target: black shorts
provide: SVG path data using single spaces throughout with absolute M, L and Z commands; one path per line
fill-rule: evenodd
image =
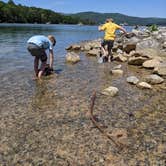
M 29 52 L 30 52 L 32 56 L 35 56 L 41 60 L 42 62 L 46 62 L 47 60 L 47 55 L 45 51 L 45 49 L 41 48 L 35 44 L 31 43 L 28 43 L 27 48 Z
M 114 43 L 114 40 L 103 40 L 103 42 L 101 44 L 102 48 L 103 47 L 107 46 L 108 50 L 109 54 L 110 53 Z

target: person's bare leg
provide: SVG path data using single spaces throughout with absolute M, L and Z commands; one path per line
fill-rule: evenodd
M 38 76 L 38 72 L 40 71 L 38 71 L 39 61 L 39 57 L 38 59 L 35 55 L 34 64 L 34 69 L 36 77 Z
M 106 52 L 104 47 L 102 46 L 101 45 L 101 50 L 103 54 L 103 56 L 106 56 Z
M 41 65 L 40 70 L 38 74 L 38 78 L 42 78 L 40 77 L 42 76 L 46 66 L 46 62 L 47 61 L 41 63 Z

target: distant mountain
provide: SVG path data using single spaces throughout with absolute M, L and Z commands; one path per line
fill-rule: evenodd
M 85 21 L 90 22 L 94 24 L 99 24 L 104 23 L 105 19 L 108 18 L 113 18 L 115 22 L 119 24 L 136 25 L 150 25 L 154 24 L 159 25 L 165 25 L 166 27 L 166 18 L 146 18 L 136 17 L 128 16 L 123 14 L 117 13 L 105 13 L 89 12 L 80 12 L 82 13 L 70 14 L 69 15 L 69 16 L 82 20 L 87 20 Z

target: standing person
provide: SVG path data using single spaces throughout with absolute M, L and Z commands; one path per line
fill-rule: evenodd
M 41 77 L 43 74 L 46 67 L 47 61 L 47 55 L 46 50 L 49 49 L 49 67 L 52 71 L 53 69 L 53 64 L 54 58 L 53 47 L 55 46 L 56 42 L 56 40 L 54 36 L 50 35 L 48 37 L 41 35 L 35 35 L 37 36 L 32 36 L 27 42 L 27 48 L 29 52 L 30 52 L 33 57 L 34 55 L 34 70 L 37 78 L 41 78 Z M 40 59 L 41 63 L 40 69 L 38 68 L 39 66 L 39 61 Z
M 98 30 L 101 31 L 105 31 L 105 34 L 103 42 L 101 44 L 101 49 L 103 53 L 103 58 L 107 58 L 108 60 L 109 63 L 113 58 L 112 53 L 111 49 L 112 51 L 113 44 L 116 36 L 115 33 L 117 29 L 119 29 L 123 31 L 125 33 L 127 33 L 125 29 L 122 27 L 114 23 L 113 24 L 113 19 L 109 18 L 110 19 L 106 19 L 106 23 L 103 25 L 98 27 Z M 108 55 L 107 53 L 106 55 L 106 50 L 105 46 L 107 46 Z

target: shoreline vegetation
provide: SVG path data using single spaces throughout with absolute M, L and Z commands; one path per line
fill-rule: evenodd
M 73 14 L 64 14 L 52 11 L 53 10 L 43 9 L 41 8 L 24 6 L 20 4 L 15 4 L 14 1 L 10 0 L 7 3 L 0 1 L 0 23 L 26 23 L 47 24 L 68 24 L 89 25 L 98 25 L 104 22 L 106 18 L 112 18 L 114 19 L 116 23 L 123 25 L 130 25 L 128 26 L 137 25 L 141 25 L 146 26 L 153 25 L 153 24 L 165 26 L 166 24 L 166 18 L 144 18 L 128 16 L 123 14 L 117 13 L 104 13 L 88 12 L 84 12 Z

